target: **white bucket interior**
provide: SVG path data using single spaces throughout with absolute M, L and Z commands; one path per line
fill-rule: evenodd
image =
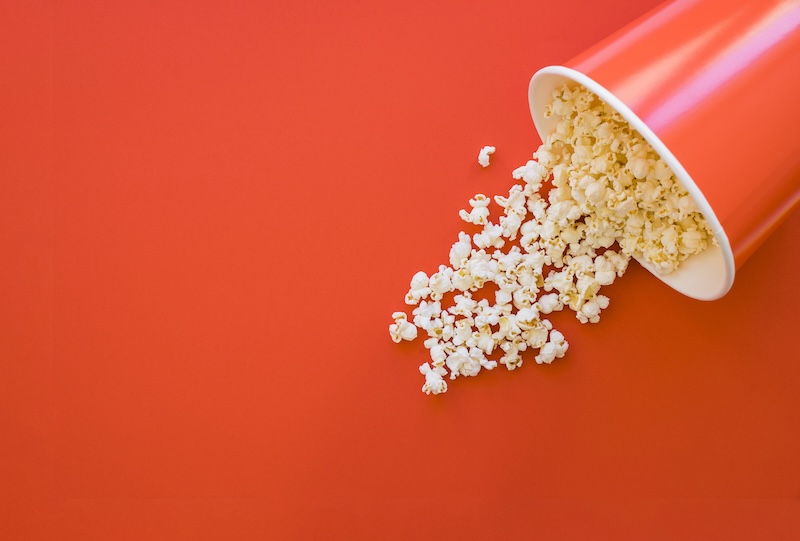
M 529 103 L 534 124 L 543 141 L 554 130 L 559 119 L 555 114 L 548 118 L 543 117 L 545 106 L 551 102 L 553 91 L 565 83 L 572 84 L 577 83 L 591 91 L 620 113 L 623 118 L 646 139 L 667 164 L 695 201 L 709 223 L 718 241 L 718 246 L 710 246 L 701 253 L 689 257 L 673 272 L 664 276 L 657 275 L 648 263 L 638 260 L 641 265 L 670 287 L 690 297 L 701 300 L 715 300 L 726 294 L 734 283 L 735 265 L 730 244 L 722 226 L 700 189 L 676 158 L 656 135 L 637 115 L 612 93 L 584 74 L 564 66 L 549 66 L 538 71 L 531 80 L 529 88 Z

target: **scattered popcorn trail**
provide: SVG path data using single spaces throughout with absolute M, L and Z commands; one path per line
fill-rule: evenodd
M 493 154 L 497 149 L 493 146 L 485 146 L 479 151 L 478 161 L 481 166 L 485 168 L 489 166 L 490 162 L 489 155 Z
M 491 370 L 501 364 L 511 371 L 523 364 L 522 352 L 535 349 L 534 362 L 548 364 L 565 355 L 569 344 L 544 316 L 569 307 L 581 323 L 597 323 L 610 300 L 598 291 L 623 275 L 632 257 L 649 263 L 659 275 L 673 272 L 683 260 L 717 241 L 689 194 L 649 144 L 612 109 L 583 87 L 557 89 L 544 115 L 560 117 L 556 128 L 526 164 L 514 170 L 511 177 L 522 182 L 511 187 L 508 196 L 493 197 L 504 213 L 494 224 L 490 219 L 489 197 L 477 193 L 458 214 L 466 222 L 483 228 L 471 236 L 463 230 L 449 252 L 450 266 L 442 265 L 430 276 L 421 271 L 413 276 L 404 302 L 413 306 L 411 322 L 405 312 L 395 312 L 389 330 L 392 341 L 414 340 L 421 329 L 427 336 L 424 342 L 432 360 L 419 368 L 426 381 L 421 390 L 429 395 L 447 392 L 445 377 L 476 376 L 482 369 Z M 491 283 L 496 287 L 493 305 L 486 299 L 476 300 L 472 295 Z M 480 151 L 479 162 L 485 168 L 495 148 L 487 146 Z M 442 307 L 444 295 L 453 292 L 453 305 Z M 539 192 L 548 179 L 552 185 L 545 198 Z

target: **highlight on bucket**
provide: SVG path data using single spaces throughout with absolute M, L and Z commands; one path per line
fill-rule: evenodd
M 715 300 L 729 292 L 736 271 L 800 201 L 800 140 L 795 131 L 800 119 L 800 0 L 741 0 L 733 4 L 724 0 L 674 0 L 660 6 L 563 65 L 544 67 L 532 77 L 529 88 L 529 103 L 534 124 L 543 141 L 554 130 L 559 118 L 543 115 L 555 89 L 565 84 L 584 86 L 616 110 L 659 153 L 703 213 L 719 243 L 687 259 L 673 273 L 657 277 L 677 291 L 700 300 Z M 640 260 L 644 267 L 653 272 L 647 263 Z

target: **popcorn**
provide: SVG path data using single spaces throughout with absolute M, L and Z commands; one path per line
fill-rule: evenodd
M 555 311 L 560 311 L 564 306 L 557 293 L 550 293 L 540 296 L 536 304 L 537 308 L 541 314 L 549 314 Z
M 503 238 L 504 228 L 502 225 L 487 223 L 481 232 L 474 235 L 473 240 L 477 248 L 482 249 L 487 249 L 492 247 L 496 248 L 500 248 L 504 246 L 505 242 Z
M 603 183 L 599 181 L 594 181 L 589 184 L 584 194 L 587 201 L 591 202 L 594 206 L 598 204 L 605 199 L 606 189 Z
M 528 307 L 519 309 L 516 315 L 516 321 L 520 329 L 528 330 L 536 328 L 540 323 L 538 310 L 533 305 Z
M 523 364 L 523 360 L 520 353 L 524 350 L 520 348 L 517 342 L 511 341 L 513 342 L 505 342 L 501 344 L 501 349 L 503 349 L 504 353 L 499 362 L 505 366 L 509 370 L 514 370 Z
M 468 269 L 464 268 L 460 268 L 457 272 L 455 272 L 451 278 L 451 283 L 455 289 L 460 291 L 465 292 L 473 288 L 474 280 Z
M 434 339 L 434 343 L 429 346 L 429 350 L 431 359 L 435 368 L 439 368 L 443 367 L 447 356 L 447 350 L 445 346 L 439 341 Z M 446 370 L 445 373 L 440 375 L 446 375 Z
M 419 369 L 421 373 L 425 376 L 425 383 L 421 390 L 427 394 L 439 394 L 447 391 L 447 385 L 442 376 L 446 375 L 446 369 L 439 367 L 432 369 L 428 363 L 424 363 Z
M 522 331 L 517 322 L 516 314 L 505 314 L 498 319 L 499 330 L 493 335 L 496 340 L 511 339 L 520 335 Z
M 539 161 L 530 160 L 523 166 L 516 169 L 512 172 L 512 178 L 519 180 L 523 180 L 530 186 L 533 191 L 538 191 L 540 188 L 543 182 L 549 175 L 547 168 L 542 164 L 542 160 L 540 156 Z
M 433 318 L 438 317 L 441 313 L 441 305 L 439 301 L 434 301 L 428 302 L 423 300 L 418 307 L 413 310 L 411 314 L 415 316 L 413 322 L 415 326 L 426 331 L 431 326 Z
M 505 314 L 498 306 L 490 306 L 487 300 L 484 299 L 477 303 L 477 308 L 475 312 L 475 326 L 479 328 L 489 326 L 498 325 Z
M 455 379 L 458 375 L 467 376 L 476 376 L 481 368 L 480 358 L 476 355 L 471 355 L 471 352 L 464 346 L 459 347 L 447 357 L 446 365 L 450 372 L 450 380 Z M 482 356 L 482 351 L 475 349 L 480 352 L 479 355 Z
M 489 155 L 493 154 L 496 150 L 495 146 L 484 146 L 479 153 L 478 160 L 479 164 L 483 167 L 488 167 L 490 160 Z
M 448 311 L 454 315 L 459 315 L 467 317 L 471 317 L 475 312 L 478 305 L 478 302 L 474 300 L 468 292 L 463 293 L 465 294 L 457 295 L 454 298 L 455 305 L 449 308 Z
M 445 377 L 472 376 L 501 364 L 511 371 L 523 365 L 525 355 L 532 355 L 537 364 L 548 364 L 564 356 L 569 346 L 565 338 L 545 316 L 569 307 L 581 323 L 597 323 L 610 300 L 599 292 L 624 274 L 631 258 L 637 258 L 659 274 L 671 273 L 687 258 L 718 242 L 690 195 L 650 145 L 609 106 L 581 86 L 570 88 L 564 86 L 553 92 L 553 102 L 545 109 L 545 117 L 558 116 L 556 128 L 523 166 L 513 170 L 512 177 L 521 183 L 511 185 L 507 196 L 497 195 L 493 198 L 503 213 L 494 223 L 489 219 L 490 198 L 480 193 L 469 200 L 470 209 L 458 212 L 463 221 L 481 228 L 472 234 L 462 230 L 449 252 L 450 266 L 442 265 L 431 277 L 421 271 L 413 275 L 405 303 L 416 305 L 411 323 L 404 312 L 395 312 L 389 330 L 392 341 L 413 340 L 419 328 L 428 335 L 424 342 L 431 360 L 419 367 L 426 380 L 422 390 L 429 395 L 447 391 Z M 486 167 L 495 147 L 483 147 L 478 159 Z M 546 194 L 538 193 L 549 179 L 551 186 Z M 453 292 L 451 305 L 443 306 L 446 295 Z M 491 287 L 475 298 L 472 293 Z
M 468 202 L 473 209 L 468 213 L 463 209 L 459 212 L 459 216 L 466 222 L 478 225 L 482 225 L 486 224 L 489 213 L 488 207 L 490 200 L 486 195 L 478 193 Z
M 441 266 L 438 272 L 434 273 L 429 280 L 430 297 L 434 300 L 440 300 L 444 294 L 454 290 L 451 279 L 453 275 L 453 270 L 448 267 Z
M 549 340 L 541 348 L 539 354 L 534 358 L 538 365 L 543 363 L 548 364 L 552 363 L 556 358 L 560 358 L 564 356 L 568 348 L 568 344 L 564 338 L 563 334 L 556 330 L 551 330 Z
M 600 307 L 598 303 L 592 299 L 582 304 L 581 308 L 576 313 L 577 319 L 583 323 L 592 322 L 590 323 L 595 323 L 599 322 Z
M 473 339 L 475 346 L 483 351 L 487 355 L 491 354 L 496 346 L 496 343 L 490 331 L 490 327 L 483 327 L 483 330 L 474 332 L 473 335 Z M 496 365 L 496 362 L 492 367 L 493 369 Z
M 389 332 L 392 340 L 396 343 L 398 343 L 402 340 L 411 341 L 417 337 L 417 327 L 407 321 L 407 315 L 403 312 L 395 312 L 391 315 L 395 322 L 389 326 Z
M 462 231 L 458 236 L 458 241 L 452 245 L 449 256 L 451 265 L 453 269 L 460 269 L 469 257 L 472 249 L 470 235 Z
M 541 348 L 545 345 L 548 335 L 548 331 L 552 329 L 552 324 L 547 320 L 539 320 L 537 319 L 531 327 L 522 332 L 522 335 L 528 345 L 533 348 Z
M 429 278 L 426 273 L 419 271 L 411 278 L 410 289 L 405 298 L 406 304 L 414 305 L 419 303 L 421 299 L 425 298 L 429 295 L 431 291 L 429 287 Z
M 497 262 L 490 257 L 483 249 L 473 252 L 470 259 L 467 263 L 467 269 L 470 273 L 473 279 L 473 289 L 480 289 L 485 283 L 494 281 L 495 277 L 499 270 Z
M 470 318 L 464 318 L 456 321 L 453 336 L 451 341 L 454 346 L 460 346 L 468 342 L 472 336 L 472 326 L 475 322 Z

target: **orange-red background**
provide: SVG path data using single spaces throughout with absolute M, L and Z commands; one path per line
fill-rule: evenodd
M 656 0 L 588 1 L 414 2 L 75 2 L 3 2 L 0 11 L 0 527 L 3 539 L 235 539 L 620 538 L 793 538 L 800 530 L 800 367 L 797 343 L 800 213 L 795 212 L 739 273 L 733 290 L 722 300 L 704 304 L 676 294 L 635 266 L 607 292 L 613 302 L 597 326 L 582 326 L 567 314 L 555 319 L 572 343 L 567 357 L 545 368 L 530 361 L 514 374 L 501 370 L 454 382 L 444 397 L 425 397 L 417 367 L 428 356 L 420 343 L 393 345 L 387 332 L 391 312 L 401 308 L 410 275 L 442 264 L 461 226 L 457 212 L 475 192 L 502 193 L 512 184 L 510 174 L 539 144 L 526 105 L 527 82 L 538 67 L 565 61 L 657 4 Z M 476 153 L 485 143 L 498 146 L 489 169 L 478 167 Z M 746 154 L 746 135 L 732 133 L 733 154 Z

